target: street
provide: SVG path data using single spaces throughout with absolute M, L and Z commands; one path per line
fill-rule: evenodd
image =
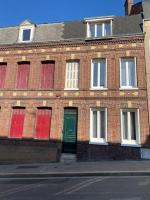
M 150 177 L 73 177 L 69 178 L 53 178 L 17 179 L 0 179 L 0 200 L 52 200 L 50 199 L 57 200 L 76 200 L 80 199 L 85 200 L 150 200 Z

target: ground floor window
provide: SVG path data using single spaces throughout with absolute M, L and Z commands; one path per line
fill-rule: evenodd
M 135 145 L 140 143 L 140 131 L 139 114 L 139 110 L 135 109 L 128 109 L 130 110 L 124 109 L 126 110 L 121 110 L 121 128 L 122 140 L 122 144 L 131 144 Z
M 50 134 L 51 122 L 51 109 L 45 108 L 39 108 L 38 110 L 37 108 L 36 118 L 36 122 L 35 137 L 37 139 L 43 139 L 41 140 L 45 139 L 45 140 L 50 138 Z
M 23 134 L 24 121 L 25 113 L 25 109 L 23 108 L 14 108 L 12 112 L 11 120 L 10 131 L 10 137 L 13 138 L 22 138 Z
M 105 108 L 92 108 L 90 112 L 90 142 L 99 143 L 106 143 L 107 141 L 107 109 Z

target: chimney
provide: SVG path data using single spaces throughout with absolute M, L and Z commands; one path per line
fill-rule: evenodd
M 134 4 L 133 0 L 126 0 L 124 5 L 125 9 L 125 15 L 130 15 L 130 13 L 131 9 Z

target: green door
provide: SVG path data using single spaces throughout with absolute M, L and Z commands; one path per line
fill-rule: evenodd
M 64 118 L 63 135 L 63 142 L 62 151 L 65 153 L 76 153 L 77 134 L 77 110 L 75 109 L 65 109 L 64 114 Z

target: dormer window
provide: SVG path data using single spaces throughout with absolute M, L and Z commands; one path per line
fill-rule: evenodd
M 90 18 L 92 19 L 88 18 L 90 19 L 85 19 L 85 20 L 87 23 L 87 38 L 97 38 L 108 37 L 112 35 L 112 18 Z
M 23 33 L 22 38 L 22 40 L 25 41 L 30 41 L 31 35 L 31 29 L 24 29 L 22 35 Z
M 19 34 L 19 38 L 18 41 L 21 42 L 25 43 L 30 42 L 33 40 L 35 29 L 35 25 L 30 22 L 27 20 L 23 22 L 20 26 Z

